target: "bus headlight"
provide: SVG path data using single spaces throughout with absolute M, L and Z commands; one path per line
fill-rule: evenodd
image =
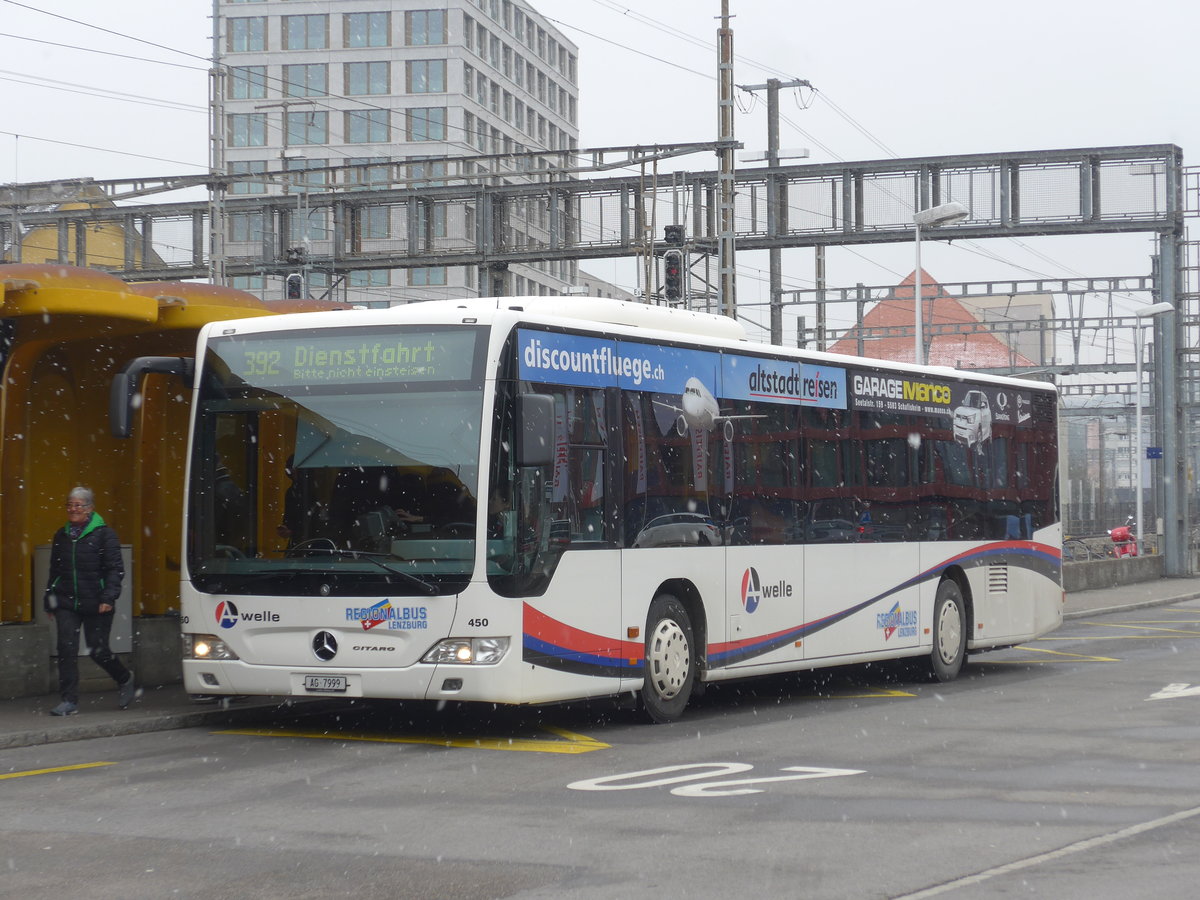
M 499 663 L 509 649 L 510 637 L 486 637 L 484 638 L 452 638 L 441 641 L 428 651 L 422 659 L 423 663 L 444 663 L 468 665 L 493 665 Z
M 215 660 L 235 660 L 239 658 L 224 640 L 214 635 L 206 634 L 193 634 L 185 633 L 181 635 L 183 644 L 182 655 L 184 659 Z

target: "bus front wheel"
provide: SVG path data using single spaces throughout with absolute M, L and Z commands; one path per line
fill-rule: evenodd
M 931 672 L 934 679 L 941 682 L 951 681 L 957 677 L 964 663 L 967 638 L 966 629 L 966 612 L 964 599 L 959 585 L 952 578 L 946 578 L 938 585 L 933 614 L 933 645 L 931 655 Z
M 652 601 L 648 614 L 645 653 L 645 682 L 640 695 L 644 711 L 653 722 L 664 723 L 672 721 L 681 715 L 690 698 L 695 680 L 695 659 L 693 651 L 693 628 L 687 611 L 675 596 L 661 594 Z

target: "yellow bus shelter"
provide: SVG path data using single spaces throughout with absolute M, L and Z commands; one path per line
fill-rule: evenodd
M 52 264 L 0 264 L 0 471 L 0 627 L 0 644 L 0 697 L 41 693 L 46 654 L 38 650 L 41 629 L 28 631 L 19 627 L 33 624 L 42 586 L 33 584 L 33 553 L 64 523 L 63 500 L 74 485 L 86 485 L 95 492 L 97 509 L 131 550 L 133 617 L 169 616 L 178 609 L 183 479 L 189 397 L 183 383 L 175 376 L 149 375 L 131 441 L 114 438 L 109 431 L 108 402 L 111 379 L 133 357 L 149 355 L 193 357 L 198 328 L 210 321 L 295 311 L 305 304 L 265 303 L 243 291 L 204 284 L 176 283 L 129 284 L 99 271 Z M 308 304 L 308 308 L 330 308 L 334 304 Z

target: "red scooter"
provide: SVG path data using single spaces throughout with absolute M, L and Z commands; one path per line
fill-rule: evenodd
M 1114 555 L 1118 558 L 1130 556 L 1138 557 L 1138 550 L 1136 536 L 1133 532 L 1134 518 L 1129 515 L 1125 525 L 1110 529 L 1108 533 L 1114 545 Z

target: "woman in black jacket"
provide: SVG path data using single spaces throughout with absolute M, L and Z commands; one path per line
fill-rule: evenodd
M 45 596 L 45 608 L 56 623 L 59 680 L 62 702 L 51 711 L 52 715 L 63 716 L 77 714 L 79 679 L 78 666 L 79 634 L 81 626 L 91 658 L 111 676 L 119 687 L 119 707 L 126 709 L 139 695 L 132 672 L 124 667 L 109 647 L 109 636 L 124 574 L 120 545 L 116 532 L 94 511 L 94 494 L 89 488 L 76 487 L 69 493 L 66 505 L 68 523 L 55 533 L 51 550 L 48 585 Z

